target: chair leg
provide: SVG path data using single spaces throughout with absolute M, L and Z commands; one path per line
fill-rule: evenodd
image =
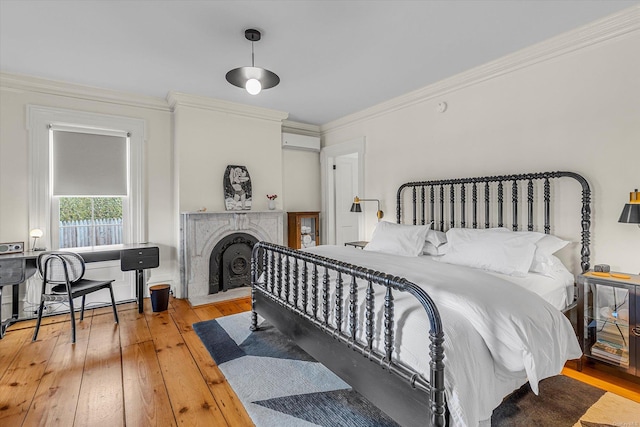
M 85 304 L 86 295 L 83 295 L 82 298 L 81 310 L 80 321 L 83 321 L 84 316 L 84 312 Z
M 41 322 L 42 313 L 44 308 L 44 300 L 42 296 L 41 295 L 41 300 L 38 311 L 38 315 L 37 322 L 35 328 L 34 334 L 32 339 L 32 343 L 36 341 L 40 326 Z
M 71 339 L 72 344 L 76 343 L 76 332 L 75 315 L 74 311 L 73 298 L 69 298 L 70 314 L 71 319 L 72 337 L 72 341 Z
M 119 322 L 115 300 L 111 284 L 110 284 L 108 288 L 110 293 L 112 305 L 115 321 L 115 323 L 119 323 Z

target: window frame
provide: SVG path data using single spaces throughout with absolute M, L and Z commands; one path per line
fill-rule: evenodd
M 27 105 L 27 129 L 29 133 L 29 201 L 29 229 L 38 228 L 44 230 L 42 245 L 53 250 L 58 249 L 59 241 L 54 238 L 58 236 L 59 223 L 53 223 L 59 214 L 54 213 L 57 202 L 52 194 L 52 182 L 51 127 L 74 128 L 99 134 L 122 133 L 129 135 L 129 194 L 126 208 L 123 202 L 123 215 L 128 217 L 128 223 L 123 225 L 123 243 L 146 242 L 146 232 L 143 221 L 145 217 L 145 207 L 143 200 L 144 179 L 143 156 L 145 141 L 145 121 L 141 119 L 55 108 Z

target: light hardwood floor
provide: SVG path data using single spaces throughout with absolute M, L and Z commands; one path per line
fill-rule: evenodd
M 144 314 L 139 314 L 134 303 L 118 305 L 120 324 L 115 326 L 110 308 L 89 310 L 83 323 L 78 323 L 77 344 L 70 345 L 70 328 L 68 314 L 44 318 L 37 343 L 30 342 L 35 321 L 24 321 L 11 326 L 4 339 L 0 340 L 0 426 L 12 426 L 159 426 L 249 426 L 253 425 L 245 410 L 191 327 L 192 323 L 250 310 L 250 300 L 246 298 L 192 308 L 186 300 L 171 299 L 168 312 L 153 313 L 146 298 Z M 565 374 L 640 402 L 640 385 L 603 375 L 594 370 L 579 372 L 565 368 Z

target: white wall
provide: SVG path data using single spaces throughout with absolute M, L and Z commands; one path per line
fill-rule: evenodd
M 239 111 L 219 110 L 220 101 L 180 94 L 170 94 L 175 114 L 174 127 L 174 154 L 176 162 L 176 178 L 178 182 L 179 208 L 180 212 L 193 211 L 204 208 L 208 211 L 225 211 L 223 184 L 224 173 L 227 165 L 239 165 L 246 166 L 251 179 L 253 197 L 252 210 L 267 210 L 267 194 L 283 194 L 282 181 L 281 126 L 286 113 L 263 109 L 249 109 L 234 103 Z
M 320 211 L 321 207 L 320 192 L 320 156 L 319 152 L 291 149 L 283 149 L 283 188 L 286 199 L 283 200 L 282 205 L 286 211 Z
M 536 59 L 533 49 L 525 53 L 533 58 L 525 68 L 517 61 L 523 56 L 511 58 L 511 67 L 478 77 L 470 83 L 466 76 L 456 76 L 401 100 L 397 99 L 322 126 L 324 145 L 331 145 L 359 137 L 366 137 L 365 186 L 368 196 L 382 198 L 384 212 L 395 213 L 395 197 L 398 186 L 407 181 L 513 173 L 561 170 L 575 171 L 586 177 L 592 188 L 592 263 L 609 263 L 613 269 L 635 273 L 640 272 L 640 229 L 634 225 L 619 224 L 617 220 L 631 190 L 640 187 L 640 53 L 640 31 L 636 30 L 609 39 L 602 37 L 589 45 L 572 49 L 544 60 Z M 436 105 L 445 100 L 449 106 L 445 113 L 436 112 Z M 367 238 L 375 223 L 375 217 L 367 218 Z M 482 74 L 472 70 L 468 75 L 472 77 Z M 395 221 L 395 214 L 386 220 Z M 565 214 L 579 217 L 574 212 Z
M 173 196 L 171 185 L 171 156 L 170 111 L 163 99 L 135 96 L 22 76 L 2 74 L 0 91 L 0 241 L 28 241 L 29 175 L 28 136 L 26 118 L 26 108 L 29 104 L 143 119 L 146 123 L 145 160 L 146 179 L 145 200 L 149 217 L 146 223 L 147 238 L 162 247 L 160 268 L 151 272 L 152 280 L 170 280 L 174 277 L 175 263 L 175 240 L 171 229 L 175 220 L 170 209 Z
M 145 160 L 145 199 L 147 216 L 144 220 L 147 240 L 161 246 L 160 268 L 149 271 L 151 283 L 171 283 L 176 291 L 180 290 L 178 255 L 179 233 L 179 212 L 194 211 L 205 207 L 210 211 L 224 211 L 223 174 L 228 164 L 246 165 L 251 175 L 254 197 L 253 210 L 267 210 L 267 194 L 277 194 L 297 208 L 307 210 L 317 209 L 320 204 L 320 191 L 317 155 L 295 158 L 297 182 L 284 188 L 283 156 L 281 146 L 282 121 L 287 117 L 286 113 L 189 95 L 171 93 L 168 100 L 116 92 L 24 76 L 2 73 L 0 82 L 0 242 L 21 241 L 28 242 L 29 165 L 26 105 L 37 105 L 143 119 L 146 123 Z M 307 192 L 298 191 L 303 185 Z

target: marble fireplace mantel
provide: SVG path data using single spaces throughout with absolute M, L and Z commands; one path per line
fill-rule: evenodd
M 180 231 L 181 240 L 180 251 L 180 269 L 182 297 L 186 297 L 192 305 L 205 304 L 214 300 L 209 294 L 209 264 L 210 256 L 216 244 L 226 236 L 236 233 L 245 233 L 253 236 L 259 240 L 283 245 L 284 235 L 284 212 L 275 210 L 273 211 L 237 211 L 215 212 L 187 212 L 181 214 Z

